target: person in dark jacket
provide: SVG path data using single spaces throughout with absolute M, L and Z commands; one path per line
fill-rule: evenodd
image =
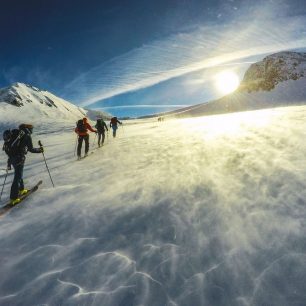
M 75 129 L 75 133 L 79 134 L 78 135 L 78 144 L 77 151 L 78 159 L 81 159 L 81 154 L 82 144 L 84 140 L 85 142 L 85 158 L 88 154 L 89 148 L 89 137 L 88 130 L 90 130 L 92 132 L 97 133 L 97 131 L 93 129 L 89 123 L 88 122 L 87 118 L 83 118 L 82 124 L 77 126 Z
M 97 122 L 95 126 L 97 130 L 98 134 L 98 145 L 99 147 L 104 144 L 105 136 L 105 128 L 108 131 L 107 125 L 106 124 L 102 118 L 98 118 L 100 119 L 97 119 Z M 102 137 L 102 141 L 101 143 L 101 139 Z
M 114 139 L 116 136 L 116 132 L 118 128 L 117 122 L 118 123 L 121 125 L 122 125 L 122 121 L 121 123 L 117 118 L 118 117 L 113 117 L 112 119 L 111 117 L 110 126 L 113 130 L 113 135 Z
M 10 196 L 11 202 L 10 200 L 11 205 L 16 205 L 21 201 L 20 196 L 25 194 L 29 191 L 24 188 L 23 175 L 23 171 L 27 152 L 36 153 L 43 153 L 43 147 L 38 148 L 34 148 L 33 145 L 31 136 L 33 129 L 33 125 L 29 124 L 21 124 L 19 127 L 21 137 L 20 135 L 19 142 L 17 148 L 14 152 L 9 154 L 8 163 L 8 169 L 11 169 L 11 165 L 15 169 L 13 182 L 11 188 Z

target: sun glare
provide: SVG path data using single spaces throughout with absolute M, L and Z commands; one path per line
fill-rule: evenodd
M 239 85 L 239 79 L 236 73 L 235 73 L 231 71 L 223 71 L 216 75 L 215 80 L 215 84 L 217 89 L 223 94 L 228 94 L 236 90 Z

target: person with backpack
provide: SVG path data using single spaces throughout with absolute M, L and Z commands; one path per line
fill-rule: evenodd
M 118 128 L 117 122 L 118 123 L 121 125 L 122 125 L 122 121 L 121 123 L 117 118 L 118 117 L 113 117 L 112 119 L 111 117 L 110 126 L 113 130 L 113 135 L 114 139 L 116 136 L 116 132 Z
M 88 156 L 89 146 L 89 137 L 88 130 L 90 130 L 92 132 L 97 133 L 97 130 L 94 130 L 88 122 L 87 118 L 83 118 L 83 119 L 78 120 L 77 125 L 74 132 L 78 134 L 78 143 L 77 152 L 78 160 L 81 159 L 81 155 L 82 145 L 83 141 L 85 141 L 85 153 L 84 157 Z
M 15 171 L 10 194 L 10 205 L 16 205 L 21 201 L 20 196 L 25 194 L 29 191 L 24 188 L 23 175 L 24 166 L 27 152 L 36 153 L 43 153 L 44 151 L 43 147 L 35 148 L 33 146 L 31 135 L 33 131 L 33 125 L 29 124 L 21 124 L 18 129 L 8 130 L 4 131 L 3 136 L 4 142 L 3 149 L 8 156 L 8 160 L 7 169 L 10 170 L 12 165 Z
M 105 128 L 108 132 L 108 130 L 107 126 L 105 122 L 102 118 L 98 118 L 100 119 L 97 119 L 97 122 L 95 126 L 97 130 L 98 134 L 98 146 L 101 147 L 101 137 L 102 139 L 102 145 L 104 144 L 105 136 Z

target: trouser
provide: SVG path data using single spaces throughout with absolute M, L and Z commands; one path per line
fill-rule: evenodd
M 100 147 L 101 139 L 102 137 L 102 145 L 103 145 L 105 138 L 105 132 L 104 131 L 102 132 L 98 132 L 98 144 Z
M 116 126 L 118 125 L 112 125 L 113 133 L 113 137 L 116 137 L 116 132 L 118 127 Z
M 89 135 L 84 135 L 86 136 L 79 136 L 78 139 L 78 141 L 77 154 L 80 158 L 81 154 L 81 152 L 83 140 L 85 141 L 85 154 L 87 154 L 89 150 Z
M 15 171 L 14 173 L 14 177 L 13 182 L 11 187 L 10 198 L 10 199 L 14 199 L 18 198 L 19 192 L 19 191 L 24 189 L 23 175 L 24 163 L 19 164 L 13 163 L 12 164 L 13 166 Z

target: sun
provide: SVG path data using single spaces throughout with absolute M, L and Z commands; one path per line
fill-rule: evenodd
M 222 71 L 215 76 L 215 85 L 218 90 L 219 91 L 223 94 L 228 94 L 232 92 L 238 88 L 239 84 L 239 78 L 235 72 L 231 71 Z

